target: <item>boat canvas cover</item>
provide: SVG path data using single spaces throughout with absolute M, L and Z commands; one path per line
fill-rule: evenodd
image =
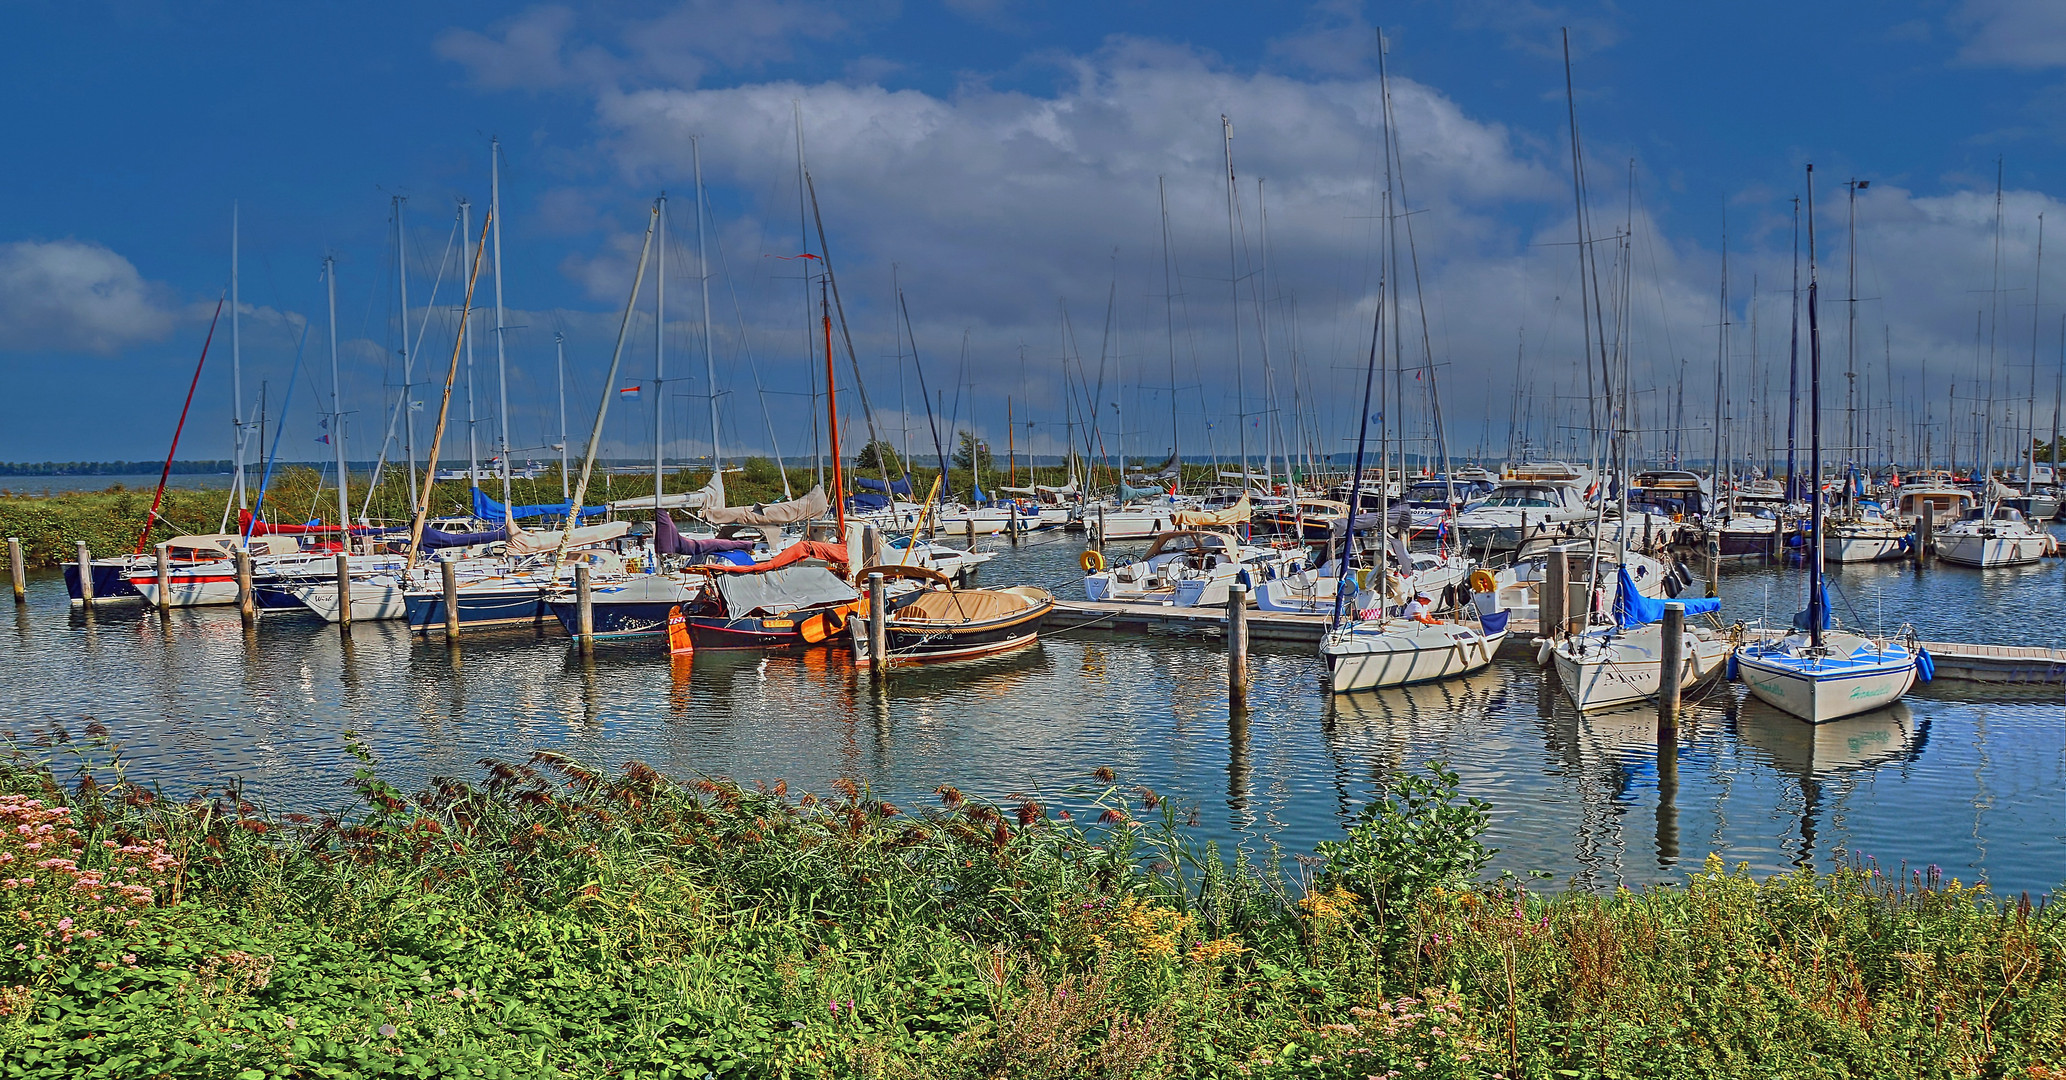
M 522 505 L 507 506 L 491 498 L 477 486 L 471 489 L 472 515 L 485 521 L 566 516 L 569 503 Z M 586 517 L 601 517 L 607 513 L 609 507 L 603 506 L 583 507 L 581 514 Z
M 736 574 L 751 574 L 768 572 L 809 560 L 815 559 L 845 567 L 848 562 L 846 545 L 812 541 L 799 541 L 783 549 L 768 560 L 735 566 L 711 564 L 710 569 Z
M 421 549 L 428 551 L 485 544 L 509 539 L 507 528 L 476 532 L 446 532 L 426 526 L 423 531 Z
M 1011 593 L 985 590 L 929 590 L 899 609 L 891 617 L 891 622 L 923 622 L 959 624 L 988 622 L 1026 613 L 1031 607 L 1024 598 Z
M 561 531 L 529 531 L 518 528 L 510 536 L 505 550 L 512 555 L 551 554 L 560 548 Z M 622 537 L 629 532 L 630 522 L 618 521 L 574 529 L 567 541 L 567 548 L 578 548 L 605 543 Z
M 851 586 L 823 566 L 793 565 L 758 573 L 716 574 L 713 581 L 724 601 L 728 614 L 735 618 L 758 614 L 780 614 L 804 609 L 858 601 L 859 595 Z
M 1179 511 L 1173 517 L 1173 524 L 1179 527 L 1198 527 L 1235 524 L 1248 522 L 1252 514 L 1252 506 L 1249 496 L 1245 494 L 1235 503 L 1216 511 Z
M 750 552 L 755 545 L 751 541 L 709 538 L 686 538 L 681 535 L 669 514 L 663 508 L 656 517 L 655 546 L 658 553 L 697 557 L 734 552 Z
M 814 486 L 806 496 L 792 501 L 738 508 L 709 508 L 700 515 L 713 525 L 743 524 L 748 525 L 785 525 L 802 523 L 823 516 L 831 505 L 822 486 Z
M 1167 494 L 1162 489 L 1153 487 L 1141 488 L 1133 487 L 1121 481 L 1117 486 L 1119 498 L 1123 502 L 1129 502 L 1157 498 Z
M 1665 600 L 1646 597 L 1640 594 L 1627 567 L 1624 563 L 1618 569 L 1618 588 L 1613 610 L 1617 625 L 1625 629 L 1660 621 L 1664 615 Z M 1710 613 L 1720 610 L 1720 598 L 1688 599 L 1670 601 L 1683 604 L 1686 615 Z
M 883 480 L 867 477 L 855 477 L 854 481 L 857 488 L 864 491 L 881 493 L 885 492 L 910 496 L 913 492 L 912 483 L 908 473 L 903 478 L 885 484 Z
M 658 500 L 660 509 L 683 509 L 718 508 L 724 506 L 724 493 L 721 488 L 719 475 L 713 474 L 712 478 L 703 488 L 691 493 L 670 493 L 661 495 Z M 626 498 L 609 502 L 610 509 L 620 511 L 650 509 L 654 508 L 655 498 L 650 495 Z

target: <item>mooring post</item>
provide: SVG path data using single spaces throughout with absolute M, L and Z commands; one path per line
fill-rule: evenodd
M 1566 553 L 1562 547 L 1553 547 L 1546 554 L 1545 580 L 1540 583 L 1538 599 L 1538 628 L 1543 637 L 1555 638 L 1563 631 L 1565 620 L 1565 604 L 1568 597 L 1568 562 Z
M 448 645 L 457 646 L 460 634 L 460 617 L 458 605 L 458 584 L 456 562 L 454 556 L 448 555 L 440 560 L 444 613 L 444 626 Z
M 341 630 L 348 630 L 351 623 L 351 581 L 349 555 L 341 551 L 334 555 L 338 610 L 338 624 Z
M 965 520 L 966 547 L 971 553 L 975 552 L 977 531 L 972 508 L 969 515 Z
M 594 627 L 591 584 L 591 568 L 586 562 L 575 565 L 575 588 L 577 596 L 577 610 L 576 633 L 580 652 L 585 656 L 593 652 Z
M 156 545 L 154 550 L 155 558 L 157 593 L 156 605 L 161 612 L 168 612 L 171 605 L 171 573 L 169 555 L 169 543 L 161 542 Z
M 1707 541 L 1707 573 L 1706 596 L 1711 598 L 1719 595 L 1720 544 L 1718 535 L 1711 534 Z
M 1097 512 L 1095 534 L 1093 538 L 1093 546 L 1101 555 L 1103 554 L 1106 535 L 1105 507 L 1100 503 Z
M 1658 697 L 1658 735 L 1661 741 L 1676 731 L 1681 695 L 1681 679 L 1684 662 L 1684 603 L 1669 602 L 1664 605 L 1664 613 L 1661 625 L 1660 670 Z
M 877 682 L 886 681 L 889 658 L 886 622 L 886 601 L 883 574 L 879 571 L 868 574 L 868 649 L 872 675 Z
M 26 576 L 22 548 L 19 538 L 10 537 L 7 542 L 12 592 L 16 604 L 26 604 Z
M 1930 559 L 1934 558 L 1935 530 L 1935 522 L 1934 503 L 1927 499 L 1923 501 L 1923 507 L 1919 523 L 1920 540 L 1916 554 L 1916 562 L 1919 567 L 1927 564 Z
M 92 557 L 88 544 L 82 540 L 76 543 L 76 554 L 80 596 L 82 604 L 89 606 L 94 602 L 94 587 L 92 573 Z
M 1246 613 L 1247 609 L 1248 589 L 1244 583 L 1236 582 L 1229 586 L 1227 620 L 1230 706 L 1237 709 L 1245 708 L 1249 683 L 1248 660 L 1249 645 Z
M 858 568 L 869 566 L 880 565 L 884 559 L 880 548 L 880 534 L 876 525 L 864 524 L 861 529 L 861 550 L 857 555 L 854 565 Z
M 247 630 L 255 627 L 257 620 L 257 609 L 253 587 L 252 556 L 247 548 L 238 548 L 234 555 L 239 612 L 242 625 Z

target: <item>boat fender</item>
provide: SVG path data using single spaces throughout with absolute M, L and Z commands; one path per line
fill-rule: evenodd
M 1737 681 L 1738 677 L 1738 666 L 1736 654 L 1732 651 L 1726 660 L 1724 682 Z
M 1917 647 L 1916 652 L 1918 678 L 1923 682 L 1934 681 L 1934 662 L 1927 650 Z
M 1491 594 L 1496 592 L 1496 579 L 1488 569 L 1480 568 L 1473 571 L 1469 579 L 1469 584 L 1472 592 L 1478 594 Z
M 1539 666 L 1544 666 L 1548 664 L 1552 649 L 1550 638 L 1545 637 L 1540 640 L 1536 661 Z
M 1086 549 L 1082 554 L 1079 560 L 1080 567 L 1087 573 L 1094 573 L 1103 571 L 1107 565 L 1106 561 L 1101 553 L 1094 549 Z
M 1236 574 L 1236 581 L 1252 592 L 1255 590 L 1255 583 L 1253 577 L 1249 568 L 1244 567 Z

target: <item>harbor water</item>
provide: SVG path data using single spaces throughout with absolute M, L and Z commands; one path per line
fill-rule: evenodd
M 1887 870 L 1928 867 L 2011 894 L 2050 892 L 2066 881 L 2066 690 L 1935 682 L 1883 712 L 1812 728 L 1721 686 L 1688 707 L 1673 756 L 1659 757 L 1653 706 L 1579 717 L 1535 665 L 1513 652 L 1477 678 L 1332 698 L 1318 688 L 1322 665 L 1309 647 L 1255 645 L 1247 715 L 1229 716 L 1225 646 L 1214 636 L 1118 636 L 1091 627 L 1046 635 L 1038 647 L 1004 657 L 895 672 L 884 689 L 856 675 L 840 650 L 768 655 L 708 653 L 672 662 L 657 642 L 604 642 L 585 660 L 556 629 L 470 636 L 455 657 L 394 623 L 362 623 L 344 634 L 313 619 L 270 613 L 248 638 L 233 608 L 176 609 L 166 618 L 132 604 L 84 614 L 68 606 L 60 579 L 41 573 L 0 639 L 0 723 L 19 743 L 58 726 L 78 737 L 96 721 L 119 743 L 128 775 L 178 797 L 237 778 L 250 799 L 280 811 L 347 805 L 353 741 L 372 753 L 385 777 L 407 788 L 437 776 L 477 777 L 480 758 L 516 759 L 547 747 L 605 766 L 641 759 L 679 778 L 718 774 L 823 792 L 845 775 L 914 810 L 945 783 L 994 800 L 1025 794 L 1062 806 L 1092 795 L 1098 766 L 1175 801 L 1203 839 L 1289 857 L 1335 835 L 1391 775 L 1439 759 L 1462 774 L 1465 792 L 1492 803 L 1495 866 L 1595 888 L 1681 880 L 1711 853 L 1766 873 L 1868 858 Z M 1924 639 L 2066 647 L 2066 561 L 2035 566 L 1991 571 L 1886 564 L 1833 570 L 1835 611 L 1849 625 L 1916 625 Z M 1037 583 L 1078 598 L 1080 539 L 1046 533 L 1005 551 L 981 571 L 984 584 Z M 1802 575 L 1789 567 L 1728 567 L 1721 583 L 1727 619 L 1784 621 L 1801 605 Z

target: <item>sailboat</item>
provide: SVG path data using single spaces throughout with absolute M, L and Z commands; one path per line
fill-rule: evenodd
M 1821 723 L 1893 705 L 1922 677 L 1928 678 L 1929 663 L 1909 632 L 1905 640 L 1870 638 L 1847 631 L 1832 631 L 1823 561 L 1823 501 L 1819 496 L 1811 500 L 1808 606 L 1795 624 L 1801 631 L 1775 640 L 1754 642 L 1737 648 L 1733 660 L 1739 676 L 1755 697 L 1810 723 Z M 1810 482 L 1818 486 L 1821 478 L 1821 359 L 1815 253 L 1812 164 L 1807 171 L 1809 279 L 1807 302 L 1810 348 Z
M 1613 604 L 1613 626 L 1557 640 L 1549 649 L 1564 693 L 1582 712 L 1654 698 L 1659 691 L 1663 669 L 1663 601 L 1640 595 L 1625 564 L 1619 568 L 1619 586 Z M 1696 687 L 1724 673 L 1731 643 L 1712 631 L 1689 627 L 1682 630 L 1680 685 L 1684 688 Z M 1682 599 L 1687 615 L 1718 611 L 1720 599 Z

